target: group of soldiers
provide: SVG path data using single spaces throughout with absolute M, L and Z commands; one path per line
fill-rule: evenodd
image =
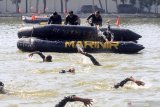
M 96 11 L 96 12 L 88 16 L 87 20 L 88 24 L 90 24 L 92 26 L 98 26 L 96 25 L 101 26 L 102 26 L 102 18 L 99 11 Z M 66 25 L 80 25 L 80 21 L 81 23 L 79 16 L 73 13 L 75 12 L 72 11 L 71 10 L 65 18 L 64 23 Z M 49 24 L 62 24 L 62 20 L 61 15 L 60 15 L 56 12 L 54 12 L 50 17 L 48 23 Z
M 97 27 L 98 35 L 100 38 L 103 38 L 101 39 L 105 41 L 103 42 L 113 41 L 114 37 L 114 34 L 110 31 L 110 27 L 108 27 L 108 29 L 106 31 L 102 32 L 99 30 L 99 27 L 103 26 L 102 25 L 102 19 L 101 15 L 99 11 L 95 11 L 95 12 L 91 14 L 88 16 L 86 22 L 87 20 L 87 22 L 90 26 L 94 26 Z M 66 17 L 65 17 L 64 21 L 64 25 L 80 25 L 80 21 L 81 23 L 79 16 L 76 15 L 72 12 L 74 11 L 70 11 Z M 50 17 L 48 23 L 49 24 L 62 24 L 62 20 L 61 15 L 60 15 L 56 12 L 54 12 Z

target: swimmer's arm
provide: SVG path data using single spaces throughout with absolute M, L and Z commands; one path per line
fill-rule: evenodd
M 63 100 L 58 103 L 55 107 L 63 107 L 68 103 L 66 102 L 71 102 L 78 101 L 83 102 L 85 106 L 90 105 L 91 105 L 92 99 L 88 99 L 77 97 L 74 95 L 66 97 L 63 99 Z
M 77 44 L 76 47 L 78 51 L 78 53 L 80 53 L 84 55 L 87 53 L 85 52 L 84 51 L 81 46 Z
M 94 65 L 101 66 L 101 65 L 91 54 L 85 53 L 84 55 L 90 58 L 90 59 Z
M 45 55 L 41 53 L 43 52 L 38 51 L 36 51 L 31 53 L 30 52 L 29 57 L 31 57 L 35 54 L 38 54 L 43 60 L 44 62 L 45 60 Z
M 84 104 L 86 107 L 92 105 L 93 100 L 91 99 L 83 98 L 74 96 L 73 100 L 74 98 L 74 101 L 79 101 L 83 103 L 84 103 Z
M 144 86 L 146 84 L 142 81 L 134 79 L 131 75 L 131 77 L 129 77 L 130 81 L 134 82 L 139 86 Z
M 78 45 L 76 45 L 76 47 L 79 53 L 80 53 L 90 58 L 90 59 L 94 65 L 101 66 L 101 64 L 90 54 L 86 52 L 84 52 L 84 50 Z
M 140 85 L 144 86 L 146 84 L 144 82 L 137 80 L 135 80 L 132 76 L 130 77 L 125 79 L 119 83 L 118 82 L 115 86 L 114 84 L 114 88 L 118 89 L 116 88 L 122 87 L 129 81 L 135 82 L 138 86 L 142 86 Z
M 68 102 L 73 102 L 74 101 L 73 98 L 75 95 L 71 95 L 73 96 L 64 97 L 64 99 L 62 99 L 58 104 L 57 103 L 55 107 L 64 107 L 67 103 Z
M 116 88 L 116 89 L 120 87 L 123 87 L 128 81 L 132 81 L 128 78 L 125 79 L 121 81 L 121 82 L 116 84 L 115 86 L 114 84 L 114 88 Z

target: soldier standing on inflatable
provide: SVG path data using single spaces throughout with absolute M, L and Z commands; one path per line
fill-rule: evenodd
M 96 11 L 96 12 L 92 14 L 87 18 L 87 22 L 92 26 L 98 26 L 96 25 L 101 26 L 102 26 L 102 18 L 100 14 L 100 11 Z
M 62 19 L 60 15 L 56 12 L 55 12 L 51 15 L 53 16 L 50 16 L 48 23 L 49 24 L 61 24 L 62 23 Z
M 68 15 L 66 16 L 64 24 L 67 25 L 67 24 L 72 25 L 80 25 L 80 19 L 77 15 L 73 14 L 73 11 L 70 11 Z

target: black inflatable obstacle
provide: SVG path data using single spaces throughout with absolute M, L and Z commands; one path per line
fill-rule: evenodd
M 69 26 L 53 25 L 46 25 L 44 26 L 27 27 L 26 27 L 19 30 L 18 35 L 19 38 L 26 36 L 24 37 L 31 37 L 32 34 L 32 37 L 37 37 L 42 39 L 46 39 L 54 41 L 55 40 L 89 40 L 87 39 L 92 40 L 98 39 L 94 37 L 97 37 L 97 32 L 96 28 L 92 27 L 82 26 L 84 27 L 76 26 Z
M 47 25 L 43 26 L 27 27 L 21 28 L 18 32 L 18 36 L 19 38 L 26 37 L 36 37 L 41 39 L 45 39 L 53 41 L 60 40 L 62 41 L 67 40 L 77 40 L 75 41 L 81 40 L 94 41 L 99 40 L 97 29 L 95 27 L 79 26 L 70 26 L 52 25 Z M 111 31 L 114 35 L 114 41 L 135 41 L 142 37 L 141 36 L 129 30 L 125 29 L 121 29 L 111 28 Z M 99 30 L 104 31 L 108 28 L 102 28 Z
M 145 48 L 141 45 L 137 44 L 133 42 L 109 42 L 91 41 L 52 41 L 44 40 L 33 38 L 22 38 L 17 42 L 17 46 L 20 50 L 28 52 L 34 51 L 49 52 L 77 52 L 76 45 L 77 44 L 78 44 L 84 47 L 84 49 L 86 52 L 109 51 L 120 53 L 136 53 Z
M 36 24 L 43 22 L 48 22 L 49 18 L 50 17 L 38 16 L 34 16 L 36 17 L 33 21 L 32 16 L 22 16 L 22 21 L 26 23 L 30 23 L 34 24 L 38 23 Z

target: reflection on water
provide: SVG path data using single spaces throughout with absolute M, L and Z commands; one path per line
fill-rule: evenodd
M 53 62 L 49 63 L 43 63 L 41 58 L 37 55 L 34 55 L 32 59 L 28 58 L 29 53 L 25 53 L 18 50 L 16 46 L 17 39 L 17 32 L 20 27 L 25 26 L 29 26 L 23 24 L 17 19 L 0 19 L 0 69 L 0 81 L 4 82 L 7 93 L 6 95 L 0 94 L 0 102 L 2 107 L 52 107 L 61 100 L 65 96 L 75 94 L 79 96 L 90 98 L 94 99 L 93 107 L 105 107 L 103 106 L 114 107 L 157 107 L 159 104 L 160 88 L 159 84 L 160 82 L 159 78 L 160 72 L 159 73 L 160 53 L 160 41 L 159 43 L 160 37 L 159 31 L 160 27 L 160 19 L 144 18 L 137 18 L 131 19 L 121 18 L 121 27 L 129 29 L 143 36 L 138 42 L 146 47 L 140 54 L 125 54 L 103 53 L 92 53 L 95 57 L 103 66 L 98 67 L 93 65 L 90 60 L 82 55 L 77 53 L 44 53 L 47 54 L 51 54 L 53 57 Z M 128 83 L 124 88 L 116 89 L 112 88 L 114 84 L 119 82 L 128 76 L 132 76 L 145 82 L 147 86 L 143 87 L 139 87 L 132 83 Z M 67 70 L 71 67 L 75 67 L 76 71 L 76 75 L 70 74 L 59 74 L 59 71 L 63 69 Z M 82 107 L 82 103 L 77 102 L 68 104 L 67 107 Z M 113 25 L 116 19 L 111 19 L 112 25 Z

